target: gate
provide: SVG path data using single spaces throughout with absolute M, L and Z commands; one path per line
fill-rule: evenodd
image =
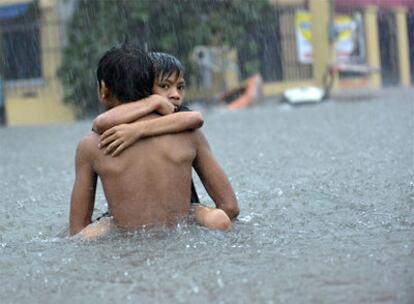
M 407 11 L 407 28 L 409 47 L 409 53 L 410 65 L 411 79 L 411 83 L 414 84 L 414 9 Z
M 400 84 L 399 73 L 398 48 L 397 41 L 396 21 L 393 13 L 389 11 L 380 11 L 378 15 L 378 21 L 379 43 L 380 47 L 381 67 L 381 71 L 383 83 L 383 86 L 392 86 Z

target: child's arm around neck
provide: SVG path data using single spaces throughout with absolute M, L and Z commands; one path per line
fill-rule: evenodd
M 133 122 L 153 112 L 157 112 L 163 115 L 169 114 L 174 112 L 174 106 L 164 97 L 154 94 L 142 100 L 131 102 L 119 105 L 101 114 L 94 119 L 92 130 L 97 133 L 100 134 L 113 127 L 120 124 Z

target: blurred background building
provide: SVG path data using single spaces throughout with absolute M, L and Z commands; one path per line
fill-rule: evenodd
M 65 18 L 62 7 L 65 2 L 52 0 L 26 1 L 10 0 L 0 0 L 0 45 L 1 67 L 0 71 L 2 91 L 4 121 L 9 125 L 57 122 L 74 120 L 73 110 L 62 102 L 62 85 L 57 77 L 56 73 L 61 61 L 61 51 Z
M 260 73 L 264 81 L 263 92 L 265 96 L 277 95 L 289 88 L 308 85 L 323 85 L 328 67 L 337 64 L 349 64 L 369 67 L 379 72 L 363 74 L 338 69 L 334 89 L 340 90 L 356 88 L 378 88 L 386 86 L 409 86 L 413 84 L 414 74 L 414 0 L 338 0 L 332 1 L 310 0 L 268 0 L 274 9 L 267 20 L 256 19 L 254 26 L 257 30 L 250 34 L 248 43 L 258 46 L 253 54 L 242 47 L 231 47 L 220 43 L 220 33 L 213 32 L 209 44 L 202 45 L 194 43 L 189 59 L 195 67 L 188 89 L 188 98 L 194 100 L 208 100 L 220 93 L 238 86 L 253 72 L 248 68 L 250 62 L 257 62 L 256 72 Z M 58 74 L 64 54 L 64 49 L 68 44 L 68 29 L 78 1 L 72 0 L 0 0 L 0 123 L 10 125 L 45 123 L 72 121 L 78 116 L 74 105 L 64 102 L 65 92 L 74 88 L 65 88 Z M 94 83 L 90 83 L 91 89 L 95 95 Z M 119 43 L 125 38 L 119 36 Z

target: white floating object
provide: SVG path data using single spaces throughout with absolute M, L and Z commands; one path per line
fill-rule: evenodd
M 317 87 L 309 86 L 307 87 L 302 87 L 290 89 L 284 91 L 283 95 L 286 101 L 293 104 L 308 103 L 314 103 L 319 102 L 323 100 L 325 96 L 325 90 L 319 88 Z

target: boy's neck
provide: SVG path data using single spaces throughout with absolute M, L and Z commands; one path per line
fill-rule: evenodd
M 111 109 L 112 108 L 116 107 L 122 104 L 116 97 L 112 97 L 108 100 L 107 105 L 107 110 Z

